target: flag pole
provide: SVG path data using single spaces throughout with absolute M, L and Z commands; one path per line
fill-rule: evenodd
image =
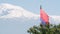
M 42 6 L 40 4 L 40 9 L 42 9 Z
M 47 26 L 47 21 L 45 25 L 41 24 L 44 22 L 41 22 L 40 25 L 42 29 L 42 34 L 46 34 L 46 26 L 49 30 L 49 23 Z M 40 12 L 42 10 L 42 6 L 40 4 Z M 45 14 L 42 15 L 43 17 L 44 15 Z M 41 13 L 40 16 L 41 17 Z M 41 19 L 42 18 L 40 18 L 40 19 Z

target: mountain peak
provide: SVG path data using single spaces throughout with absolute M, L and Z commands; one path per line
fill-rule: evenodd
M 0 8 L 6 8 L 11 9 L 9 8 L 13 9 L 11 8 L 15 9 L 17 8 L 18 9 L 24 9 L 22 7 L 11 4 L 6 3 L 2 3 L 1 5 L 0 3 Z
M 7 5 L 5 6 L 9 5 L 9 6 L 13 4 L 3 3 L 1 4 L 0 5 Z

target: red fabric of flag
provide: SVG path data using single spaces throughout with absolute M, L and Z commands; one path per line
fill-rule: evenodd
M 49 17 L 44 11 L 44 9 L 43 11 L 41 7 L 40 12 L 40 17 L 47 25 L 49 22 Z

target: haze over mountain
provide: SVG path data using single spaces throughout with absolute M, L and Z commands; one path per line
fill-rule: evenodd
M 21 8 L 23 7 L 12 5 L 13 4 L 3 3 L 1 4 L 0 5 L 0 28 L 1 26 L 0 30 L 1 34 L 18 34 L 22 33 L 23 34 L 27 33 L 27 29 L 32 26 L 35 25 L 41 24 L 40 23 L 40 16 L 37 14 L 31 13 L 33 12 L 27 11 L 28 10 Z M 53 24 L 59 24 L 60 20 L 60 16 L 50 16 L 50 23 Z

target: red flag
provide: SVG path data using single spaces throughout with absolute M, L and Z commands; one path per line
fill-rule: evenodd
M 49 17 L 40 6 L 40 17 L 42 20 L 43 21 L 47 24 L 49 24 Z

